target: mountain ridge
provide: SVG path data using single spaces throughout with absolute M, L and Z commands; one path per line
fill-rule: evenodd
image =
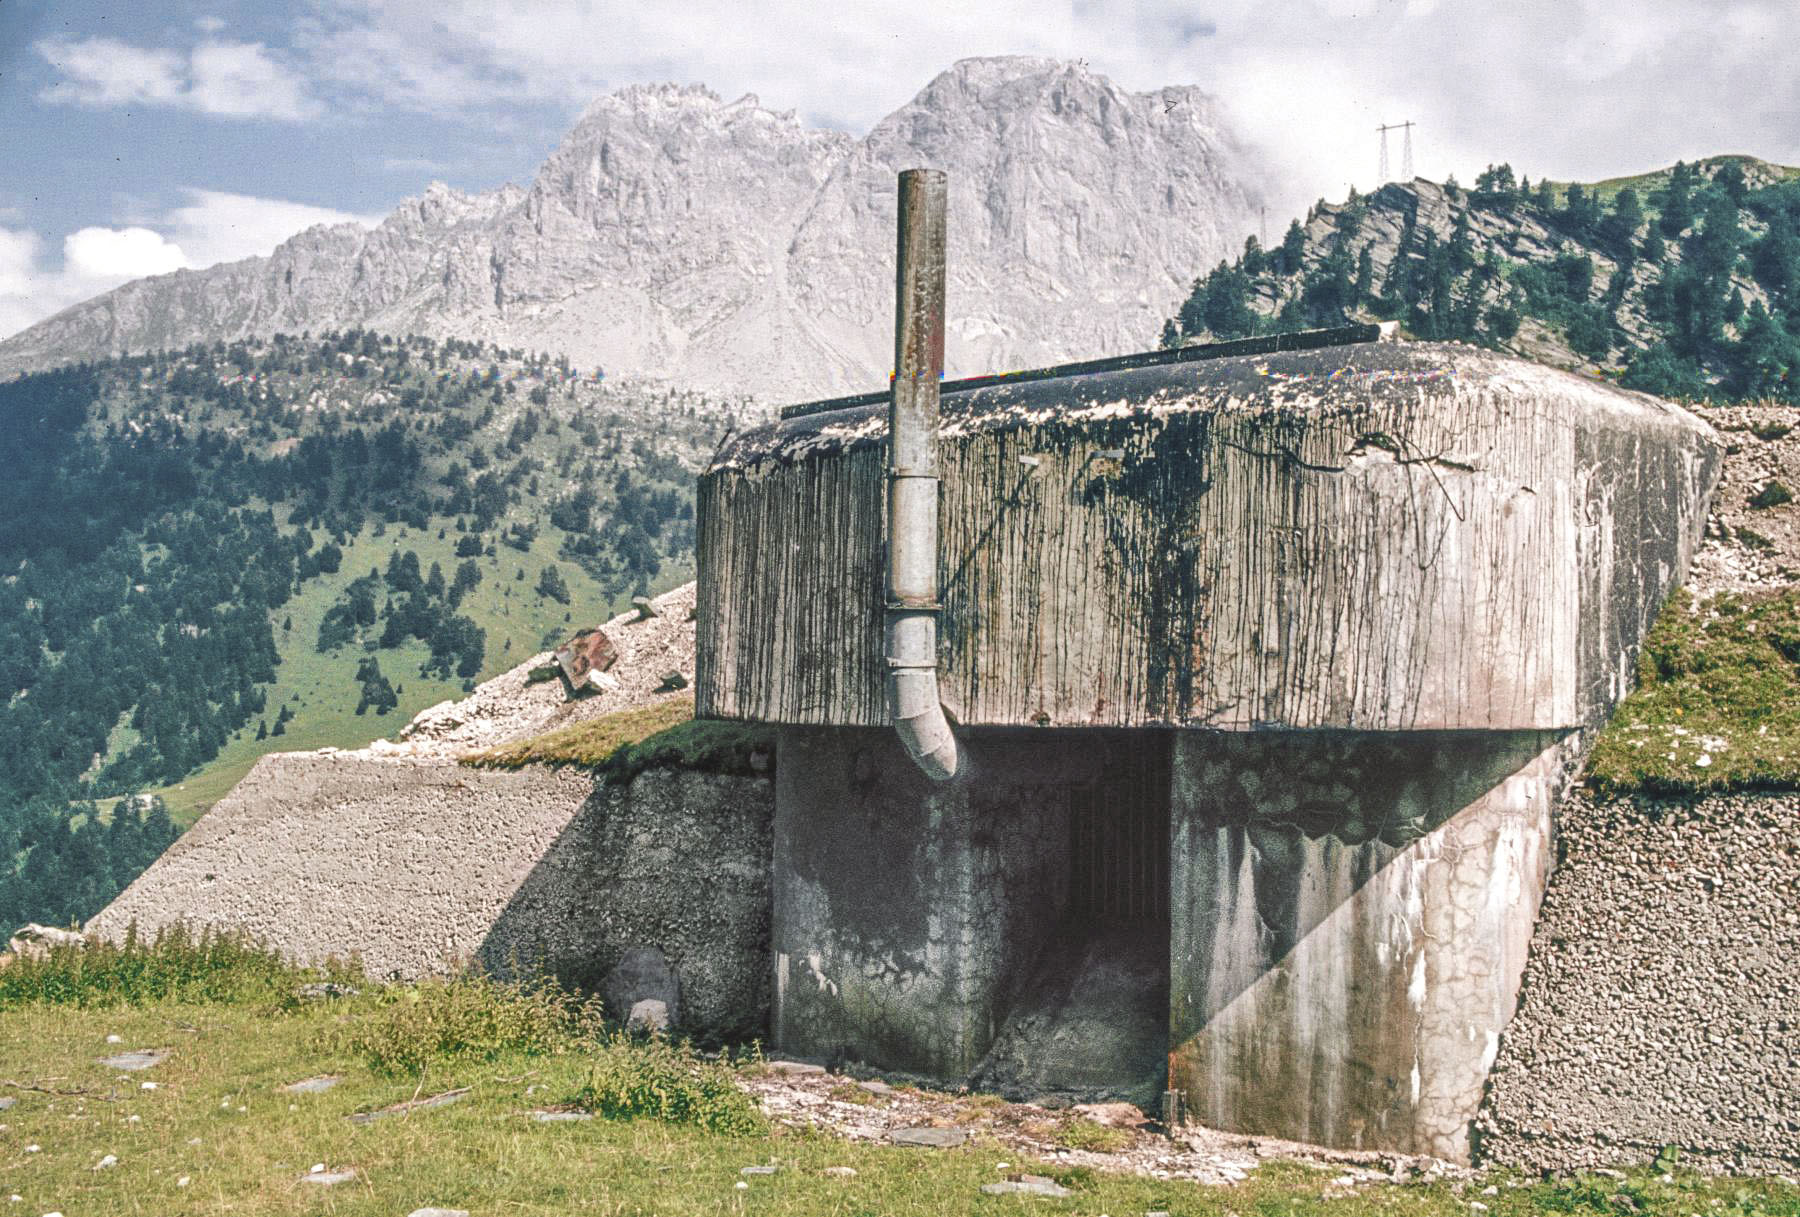
M 1249 240 L 1240 256 L 1199 276 L 1187 301 L 1163 326 L 1165 346 L 1206 337 L 1226 339 L 1362 320 L 1397 320 L 1410 337 L 1472 341 L 1549 364 L 1615 377 L 1627 386 L 1671 397 L 1717 401 L 1800 398 L 1800 178 L 1783 168 L 1738 157 L 1713 157 L 1607 183 L 1533 186 L 1506 165 L 1490 166 L 1471 188 L 1419 179 L 1314 207 L 1268 250 Z
M 893 180 L 899 169 L 931 163 L 951 172 L 949 370 L 970 373 L 1136 350 L 1182 296 L 1192 269 L 1227 253 L 1253 226 L 1262 187 L 1255 161 L 1224 124 L 1214 100 L 1194 85 L 1131 93 L 1081 66 L 1045 58 L 961 59 L 862 137 L 804 126 L 792 111 L 769 111 L 753 93 L 728 102 L 703 85 L 632 85 L 593 101 L 527 184 L 468 194 L 434 182 L 371 229 L 325 225 L 295 235 L 266 257 L 135 281 L 0 341 L 0 376 L 113 354 L 346 327 L 530 347 L 594 366 L 699 388 L 790 398 L 879 386 L 890 364 Z

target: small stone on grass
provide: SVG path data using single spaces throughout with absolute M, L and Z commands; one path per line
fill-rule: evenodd
M 464 1087 L 420 1099 L 415 1099 L 393 1104 L 379 1110 L 351 1114 L 348 1118 L 352 1124 L 367 1124 L 390 1116 L 408 1114 L 412 1112 L 445 1106 L 459 1101 L 469 1093 L 469 1088 Z
M 284 1085 L 281 1090 L 291 1093 L 322 1093 L 336 1086 L 342 1079 L 337 1075 L 319 1075 Z
M 1001 1182 L 984 1185 L 980 1190 L 985 1194 L 994 1195 L 1021 1194 L 1063 1198 L 1074 1194 L 1071 1190 L 1046 1177 L 1026 1174 Z
M 140 1049 L 103 1058 L 99 1063 L 110 1068 L 130 1072 L 139 1071 L 156 1066 L 168 1057 L 169 1053 L 168 1049 Z
M 967 1131 L 957 1128 L 925 1127 L 914 1127 L 895 1130 L 889 1134 L 889 1141 L 896 1145 L 919 1147 L 946 1148 L 961 1146 L 967 1139 Z

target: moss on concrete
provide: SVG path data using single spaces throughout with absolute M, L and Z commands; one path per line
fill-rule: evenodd
M 642 707 L 624 710 L 478 753 L 463 759 L 470 766 L 516 769 L 530 765 L 573 766 L 591 769 L 615 781 L 624 781 L 651 767 L 670 767 L 710 773 L 745 774 L 758 773 L 757 760 L 773 756 L 774 730 L 756 725 L 695 719 L 692 696 L 671 698 Z
M 1588 763 L 1587 783 L 1603 794 L 1697 795 L 1735 790 L 1800 788 L 1800 590 L 1791 589 L 1753 600 L 1726 594 L 1696 601 L 1681 592 L 1673 597 L 1648 636 L 1639 661 L 1639 687 L 1621 706 L 1594 746 Z

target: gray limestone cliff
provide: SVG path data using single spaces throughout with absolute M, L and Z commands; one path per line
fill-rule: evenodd
M 286 241 L 270 256 L 139 280 L 64 311 L 0 343 L 0 376 L 83 359 L 245 336 L 358 326 L 391 332 L 474 338 L 567 355 L 578 365 L 784 398 L 880 387 L 890 365 L 895 174 L 916 165 L 942 166 L 952 174 L 949 370 L 976 373 L 1142 349 L 1186 293 L 1192 273 L 1238 247 L 1257 216 L 1257 171 L 1206 93 L 1190 86 L 1131 93 L 1080 66 L 1037 58 L 961 60 L 862 138 L 809 127 L 749 95 L 729 103 L 700 86 L 632 86 L 594 102 L 528 185 L 469 196 L 436 183 L 367 232 L 355 225 L 313 228 Z

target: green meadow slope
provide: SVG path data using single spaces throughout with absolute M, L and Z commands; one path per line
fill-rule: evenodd
M 352 333 L 222 345 L 84 365 L 0 383 L 0 446 L 19 454 L 18 475 L 0 487 L 0 735 L 0 924 L 81 919 L 92 914 L 267 751 L 362 744 L 393 733 L 414 713 L 521 662 L 565 634 L 693 576 L 692 475 L 719 435 L 754 411 L 651 384 L 622 384 L 526 352 Z

